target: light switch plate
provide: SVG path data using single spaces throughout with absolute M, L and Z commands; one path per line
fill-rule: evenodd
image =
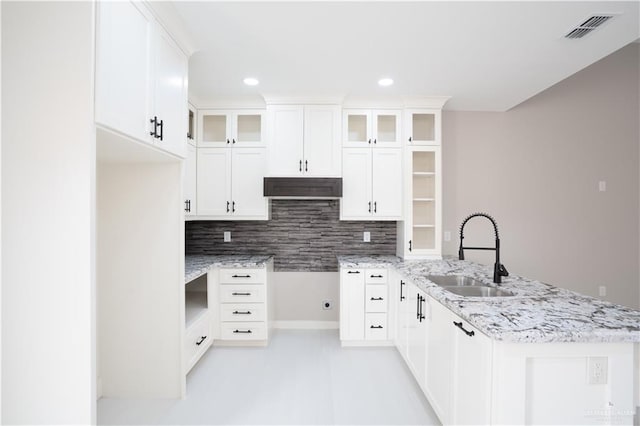
M 448 242 L 451 241 L 451 232 L 449 231 L 444 231 L 444 241 Z
M 363 241 L 365 242 L 369 242 L 371 241 L 370 236 L 370 232 L 366 231 L 364 231 L 363 236 Z
M 230 231 L 224 231 L 223 241 L 226 242 L 230 242 L 231 240 L 231 235 Z
M 606 190 L 606 181 L 599 181 L 599 191 L 601 192 L 605 192 Z

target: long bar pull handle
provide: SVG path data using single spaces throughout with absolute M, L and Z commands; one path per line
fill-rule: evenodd
M 251 315 L 251 311 L 234 311 L 233 314 L 236 315 Z
M 241 333 L 250 334 L 253 332 L 250 330 L 237 330 L 237 329 L 232 332 L 234 333 Z
M 384 327 L 380 325 L 377 326 L 371 325 L 370 328 L 373 329 L 381 329 Z
M 379 297 L 377 298 L 371 297 L 370 300 L 373 301 L 380 301 L 385 300 L 381 297 Z
M 360 274 L 360 271 L 353 271 L 349 270 L 351 271 L 347 271 L 348 274 Z
M 377 213 L 377 202 L 378 201 L 374 202 L 374 213 Z
M 226 208 L 226 212 L 229 213 L 230 211 L 230 202 L 228 201 L 225 203 L 227 204 Z
M 308 172 L 308 162 L 309 161 L 305 160 L 305 172 Z
M 420 296 L 419 297 L 420 311 L 419 322 L 422 322 L 425 318 L 423 311 L 423 305 L 426 300 L 424 297 Z
M 409 240 L 409 250 L 411 253 L 412 249 L 412 240 Z
M 373 275 L 373 274 L 369 276 L 372 278 L 384 278 L 384 276 L 382 275 Z
M 299 163 L 299 171 L 302 172 L 302 160 L 300 160 Z
M 400 299 L 401 301 L 405 299 L 406 298 L 403 294 L 403 286 L 407 284 L 402 280 L 400 282 Z
M 232 275 L 232 278 L 251 278 L 251 275 L 248 274 L 244 275 L 239 275 L 236 274 Z
M 461 329 L 467 336 L 472 337 L 475 335 L 475 334 L 473 330 L 469 331 L 464 328 L 462 322 L 459 322 L 453 321 L 453 324 L 457 327 Z
M 372 205 L 371 201 L 369 202 L 368 203 L 368 212 L 371 213 L 372 211 Z
M 235 296 L 250 296 L 251 294 L 252 293 L 246 292 L 242 293 L 238 292 L 233 292 L 232 295 Z
M 159 136 L 156 136 L 161 140 L 159 141 L 163 141 L 163 120 L 160 120 L 159 126 L 160 128 L 160 132 Z

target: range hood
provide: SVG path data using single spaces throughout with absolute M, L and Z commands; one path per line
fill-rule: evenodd
M 264 196 L 272 198 L 299 199 L 333 199 L 342 197 L 342 178 L 315 178 L 293 177 L 264 177 Z

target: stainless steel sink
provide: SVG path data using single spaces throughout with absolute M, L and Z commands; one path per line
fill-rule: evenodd
M 514 294 L 508 291 L 489 286 L 482 282 L 470 277 L 459 275 L 431 275 L 426 277 L 426 278 L 450 292 L 459 295 L 469 297 L 505 297 L 514 296 Z
M 459 275 L 430 275 L 425 277 L 438 285 L 443 287 L 456 286 L 487 286 L 486 284 L 473 278 L 465 276 Z
M 461 296 L 470 297 L 507 297 L 515 295 L 509 291 L 498 289 L 493 287 L 478 285 L 474 285 L 472 286 L 442 286 L 442 288 L 450 292 Z

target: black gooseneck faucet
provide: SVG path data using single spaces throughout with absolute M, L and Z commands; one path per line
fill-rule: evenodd
M 509 275 L 508 271 L 500 262 L 500 242 L 498 228 L 494 219 L 489 215 L 485 213 L 474 213 L 466 218 L 462 223 L 460 229 L 460 235 L 459 258 L 460 260 L 464 260 L 464 250 L 494 250 L 496 253 L 496 258 L 494 266 L 493 283 L 501 283 L 501 277 Z M 493 225 L 495 233 L 495 247 L 463 247 L 464 232 L 464 228 L 467 222 L 474 217 L 486 217 Z

